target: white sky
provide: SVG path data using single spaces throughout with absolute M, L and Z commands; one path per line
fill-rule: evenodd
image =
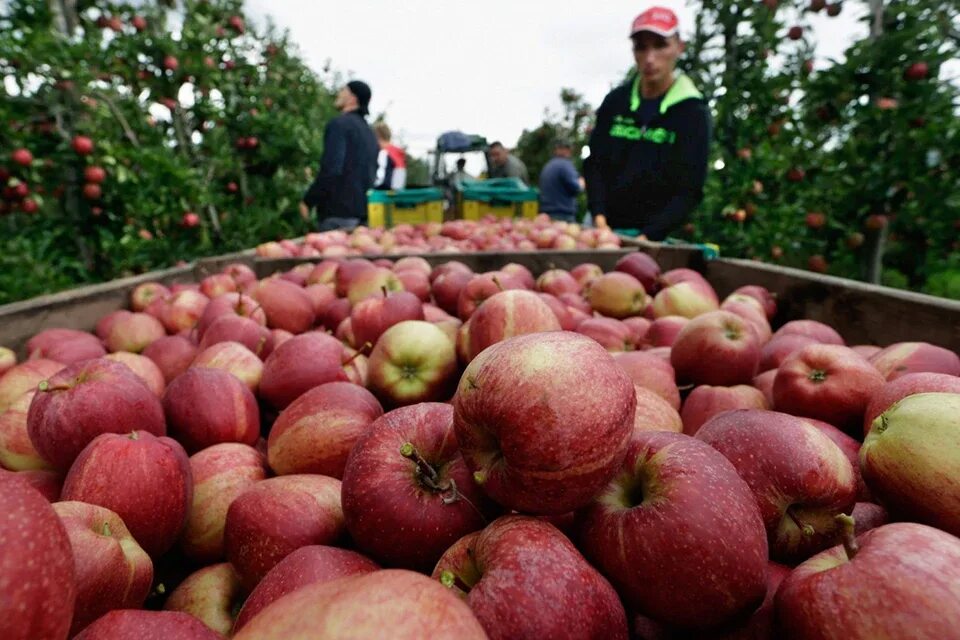
M 371 111 L 386 111 L 395 139 L 417 157 L 434 147 L 437 135 L 455 128 L 513 145 L 523 129 L 539 125 L 545 106 L 558 111 L 560 88 L 571 87 L 582 93 L 596 108 L 614 81 L 633 63 L 628 36 L 631 20 L 650 3 L 620 0 L 487 0 L 481 3 L 458 0 L 355 0 L 332 2 L 325 0 L 248 0 L 246 7 L 252 17 L 262 20 L 268 13 L 279 27 L 289 29 L 309 65 L 319 71 L 329 59 L 333 69 L 370 83 L 373 93 Z M 814 28 L 818 58 L 839 57 L 848 45 L 867 28 L 855 18 L 863 12 L 863 3 L 846 0 L 840 17 L 806 14 L 803 19 Z M 693 12 L 680 0 L 660 0 L 656 3 L 673 8 L 680 16 L 682 34 L 692 32 Z

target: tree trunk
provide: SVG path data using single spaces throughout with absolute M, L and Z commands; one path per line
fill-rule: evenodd
M 877 284 L 881 283 L 883 268 L 883 256 L 887 235 L 887 229 L 885 224 L 880 231 L 869 231 L 866 235 L 866 242 L 865 263 L 863 269 L 864 277 L 867 282 Z M 875 42 L 883 35 L 884 0 L 870 0 L 869 5 L 872 17 L 870 33 L 870 39 Z M 874 100 L 876 96 L 870 94 L 870 101 Z

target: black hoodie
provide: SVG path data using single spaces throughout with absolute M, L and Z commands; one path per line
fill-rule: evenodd
M 324 150 L 319 172 L 302 200 L 309 206 L 317 208 L 319 221 L 329 217 L 367 219 L 367 200 L 366 193 L 374 184 L 377 168 L 379 145 L 371 128 L 359 111 L 351 111 L 336 117 L 327 124 L 324 135 Z
M 702 96 L 687 76 L 680 74 L 664 96 L 659 109 L 648 123 L 641 122 L 639 77 L 611 91 L 597 111 L 596 123 L 589 142 L 590 154 L 584 166 L 590 212 L 605 215 L 610 226 L 616 229 L 637 229 L 651 240 L 661 240 L 672 230 L 680 226 L 702 199 L 707 166 L 710 125 L 708 110 Z

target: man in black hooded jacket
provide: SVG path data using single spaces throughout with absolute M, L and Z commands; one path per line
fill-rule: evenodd
M 300 209 L 304 218 L 308 217 L 310 208 L 317 208 L 320 231 L 334 229 L 351 229 L 367 221 L 367 192 L 374 184 L 377 168 L 377 159 L 380 149 L 374 133 L 366 121 L 371 93 L 369 86 L 362 81 L 351 81 L 344 86 L 337 95 L 335 105 L 342 113 L 327 124 L 324 135 L 324 149 L 319 171 L 303 198 Z
M 589 142 L 590 153 L 584 168 L 590 209 L 594 217 L 604 215 L 608 225 L 615 229 L 635 229 L 651 240 L 661 240 L 682 224 L 702 199 L 707 166 L 710 125 L 707 107 L 701 94 L 686 75 L 674 73 L 677 58 L 684 48 L 679 36 L 677 17 L 669 9 L 653 7 L 635 18 L 631 34 L 637 70 L 635 79 L 609 92 L 597 112 L 596 123 Z

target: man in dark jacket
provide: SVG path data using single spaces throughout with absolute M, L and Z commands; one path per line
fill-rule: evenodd
M 340 228 L 351 229 L 361 224 L 367 224 L 367 192 L 374 184 L 377 168 L 377 158 L 380 148 L 375 136 L 366 120 L 371 93 L 369 86 L 360 81 L 351 81 L 338 92 L 335 105 L 342 113 L 327 124 L 324 135 L 324 149 L 319 172 L 304 196 L 300 213 L 306 218 L 310 208 L 317 208 L 320 231 Z
M 564 140 L 557 140 L 554 144 L 554 156 L 544 167 L 541 171 L 539 179 L 540 197 L 540 211 L 549 215 L 552 219 L 570 222 L 574 222 L 577 208 L 576 203 L 576 197 L 582 190 L 582 181 L 572 161 L 572 147 L 570 143 Z
M 701 94 L 685 74 L 675 74 L 676 61 L 684 46 L 679 37 L 677 16 L 669 9 L 654 7 L 634 19 L 631 33 L 637 70 L 636 78 L 608 93 L 597 113 L 596 123 L 589 142 L 590 155 L 585 164 L 589 206 L 594 217 L 603 215 L 614 229 L 635 229 L 651 240 L 661 240 L 682 224 L 702 199 L 707 167 L 710 126 L 708 110 Z

